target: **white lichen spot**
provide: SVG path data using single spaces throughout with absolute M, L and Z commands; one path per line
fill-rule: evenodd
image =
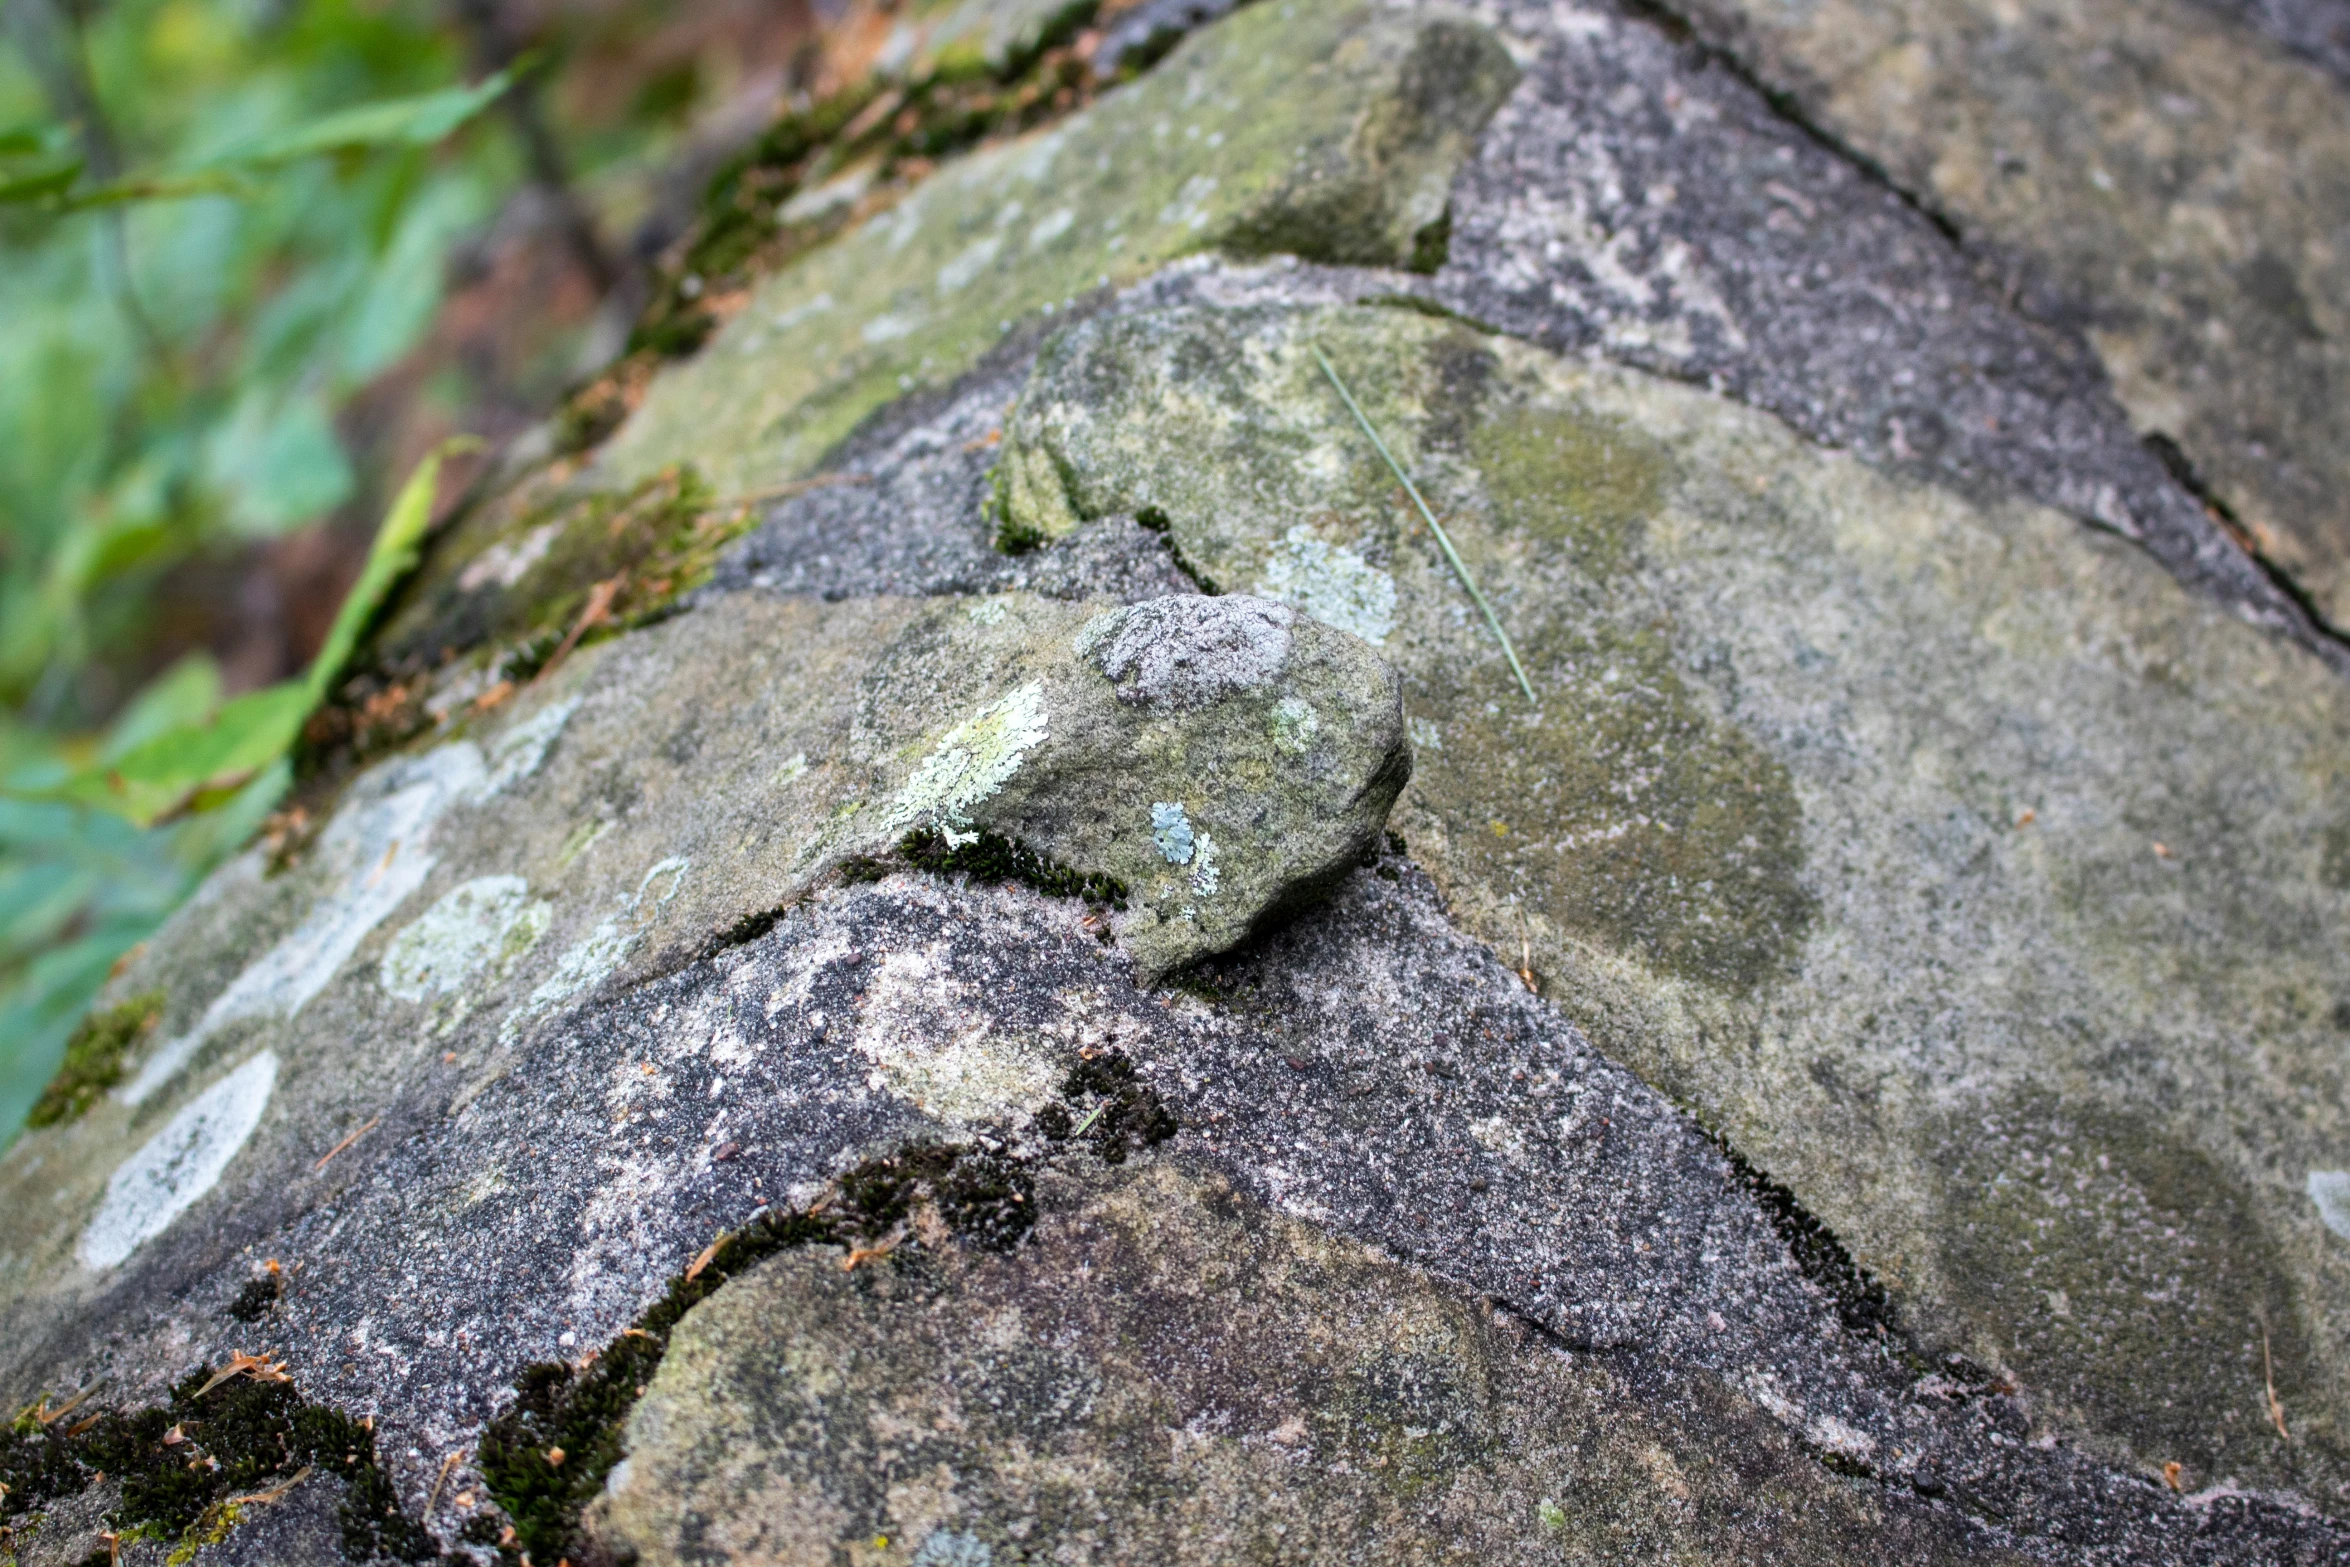
M 1151 806 L 1152 839 L 1164 859 L 1170 864 L 1183 865 L 1191 862 L 1195 852 L 1195 837 L 1184 806 L 1180 803 L 1158 802 Z
M 835 303 L 829 292 L 819 294 L 814 298 L 778 311 L 770 318 L 769 326 L 776 331 L 787 331 L 808 320 L 833 310 Z
M 547 555 L 562 527 L 560 521 L 551 521 L 532 529 L 517 540 L 496 542 L 482 552 L 457 578 L 459 591 L 470 592 L 494 584 L 502 588 L 513 588 L 529 570 Z
M 1263 596 L 1288 604 L 1323 623 L 1377 644 L 1392 631 L 1398 594 L 1392 575 L 1366 562 L 1353 548 L 1328 544 L 1302 525 L 1291 528 L 1268 556 L 1257 591 Z
M 1075 225 L 1077 214 L 1073 208 L 1062 207 L 1042 218 L 1032 227 L 1027 239 L 1027 248 L 1032 251 L 1040 250 L 1069 231 Z
M 1174 200 L 1161 210 L 1157 219 L 1162 225 L 1183 227 L 1196 231 L 1204 228 L 1211 216 L 1208 203 L 1218 187 L 1218 180 L 1213 176 L 1201 174 L 1190 177 L 1179 190 Z
M 1214 896 L 1220 887 L 1220 875 L 1217 863 L 1217 847 L 1212 837 L 1203 832 L 1198 834 L 1196 850 L 1193 860 L 1190 881 L 1194 894 L 1203 897 Z
M 488 773 L 475 792 L 483 800 L 497 795 L 512 784 L 535 773 L 544 760 L 548 750 L 579 705 L 577 697 L 553 704 L 504 732 L 491 745 Z
M 910 335 L 920 328 L 925 318 L 919 311 L 886 313 L 871 319 L 859 330 L 862 340 L 870 346 L 899 340 Z
M 1471 1121 L 1467 1127 L 1473 1139 L 1486 1150 L 1514 1164 L 1527 1163 L 1527 1148 L 1522 1131 L 1505 1117 L 1499 1115 Z
M 1438 751 L 1442 749 L 1441 732 L 1436 723 L 1426 717 L 1412 716 L 1407 721 L 1407 731 L 1411 745 L 1417 750 Z
M 941 267 L 937 277 L 937 291 L 943 295 L 951 295 L 965 288 L 992 264 L 1003 247 L 1003 237 L 999 234 L 989 234 L 975 241 Z
M 434 828 L 451 805 L 475 795 L 486 775 L 480 751 L 469 742 L 458 742 L 392 766 L 373 776 L 321 834 L 314 861 L 336 879 L 297 927 L 236 976 L 187 1034 L 163 1044 L 118 1093 L 124 1103 L 140 1104 L 174 1076 L 218 1029 L 237 1021 L 262 1017 L 292 1017 L 333 978 L 363 939 L 425 881 L 437 862 L 428 849 Z
M 971 1533 L 951 1530 L 942 1526 L 932 1530 L 912 1558 L 911 1567 L 992 1567 L 992 1549 L 984 1540 Z
M 927 1113 L 951 1121 L 980 1122 L 1001 1117 L 1048 1099 L 1058 1074 L 1054 1057 L 1036 1041 L 1001 1032 L 974 987 L 950 971 L 950 948 L 935 944 L 891 953 L 873 964 L 855 1023 L 854 1049 L 873 1065 L 872 1086 L 906 1099 Z
M 198 1096 L 115 1170 L 97 1210 L 78 1241 L 77 1253 L 84 1266 L 97 1270 L 119 1264 L 147 1240 L 159 1234 L 214 1187 L 256 1127 L 273 1093 L 279 1063 L 275 1053 L 265 1049 Z
M 617 907 L 558 958 L 555 968 L 506 1019 L 500 1030 L 500 1044 L 511 1043 L 525 1023 L 602 982 L 620 966 L 662 910 L 676 895 L 690 867 L 689 860 L 673 857 L 658 862 L 646 872 L 635 892 L 622 897 Z
M 2311 1170 L 2306 1177 L 2306 1190 L 2325 1226 L 2339 1236 L 2350 1240 L 2350 1171 L 2334 1170 Z
M 543 934 L 552 918 L 551 904 L 531 898 L 524 879 L 508 875 L 476 878 L 453 889 L 391 940 L 380 967 L 380 982 L 388 994 L 419 1005 L 462 992 L 478 976 L 501 977 Z
M 983 626 L 992 626 L 1002 623 L 1008 614 L 1008 607 L 1001 599 L 983 599 L 971 605 L 966 612 L 971 622 Z
M 1310 749 L 1320 733 L 1320 716 L 1310 703 L 1296 696 L 1286 696 L 1277 702 L 1273 710 L 1274 742 L 1277 749 L 1292 755 L 1301 754 Z
M 899 793 L 889 817 L 888 830 L 893 832 L 928 817 L 953 828 L 967 827 L 969 810 L 998 791 L 1016 773 L 1028 753 L 1048 738 L 1048 718 L 1042 684 L 1032 682 L 989 704 L 951 731 L 923 761 Z

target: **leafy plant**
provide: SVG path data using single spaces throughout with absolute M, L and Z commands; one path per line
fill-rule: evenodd
M 216 677 L 201 663 L 181 667 L 121 716 L 94 758 L 75 769 L 53 751 L 0 777 L 0 1043 L 0 1126 L 12 1134 L 41 1096 L 76 1020 L 123 954 L 146 937 L 211 868 L 250 838 L 291 782 L 288 754 L 305 719 L 327 691 L 393 586 L 413 567 L 430 521 L 440 466 L 454 441 L 428 455 L 400 491 L 324 645 L 304 675 L 221 704 Z

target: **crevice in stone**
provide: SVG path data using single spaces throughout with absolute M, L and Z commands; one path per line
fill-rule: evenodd
M 2158 433 L 2145 441 L 2171 478 L 2197 503 L 2221 534 L 2239 548 L 2277 598 L 2264 603 L 2249 583 L 2234 587 L 2151 548 L 2147 539 L 2122 533 L 2109 522 L 2071 507 L 2058 508 L 2086 525 L 2125 539 L 2154 556 L 2167 570 L 2234 609 L 2255 611 L 2274 629 L 2316 652 L 2339 671 L 2350 675 L 2350 634 L 2330 623 L 2301 588 L 2261 552 L 2234 513 L 2208 489 L 2185 451 L 2169 436 Z M 1746 87 L 1781 121 L 1929 223 L 1955 251 L 1979 268 L 1992 260 L 1971 244 L 1955 220 L 1919 193 L 1899 182 L 1887 167 L 1842 140 L 1811 116 L 1792 92 L 1772 85 L 1728 47 L 1708 39 L 1690 17 L 1661 0 L 1621 0 L 1624 12 Z M 2026 310 L 2010 288 L 1999 295 L 2006 308 L 2017 317 L 2082 347 L 2077 329 Z
M 2267 581 L 2303 617 L 2306 633 L 2350 654 L 2350 633 L 2330 623 L 2304 588 L 2260 549 L 2254 535 L 2230 505 L 2212 489 L 2178 441 L 2159 430 L 2144 437 L 2144 445 L 2168 474 L 2203 510 L 2225 536 L 2236 545 Z
M 1843 141 L 1811 117 L 1792 93 L 1772 86 L 1729 49 L 1706 39 L 1688 17 L 1658 0 L 1620 0 L 1626 14 L 1650 26 L 1672 42 L 1692 52 L 1699 61 L 1719 69 L 1752 91 L 1774 114 L 1815 145 L 1852 168 L 1921 217 L 1956 248 L 1965 249 L 1964 234 L 1951 217 L 1900 184 L 1884 166 Z
M 867 1159 L 842 1173 L 806 1207 L 761 1213 L 718 1238 L 609 1344 L 574 1361 L 533 1363 L 516 1377 L 516 1399 L 484 1429 L 479 1446 L 479 1471 L 502 1516 L 480 1513 L 465 1528 L 466 1542 L 494 1549 L 510 1564 L 584 1558 L 581 1518 L 623 1455 L 624 1429 L 688 1312 L 728 1282 L 782 1252 L 813 1245 L 846 1247 L 843 1267 L 895 1265 L 897 1253 L 918 1254 L 926 1235 L 989 1251 L 1011 1252 L 1025 1239 L 1036 1221 L 1035 1172 L 1049 1157 L 982 1134 L 962 1142 L 921 1142 Z M 1123 1054 L 1085 1052 L 1059 1088 L 1063 1104 L 1049 1104 L 1037 1117 L 1038 1128 L 1054 1145 L 1084 1144 L 1106 1165 L 1173 1138 L 1181 1126 Z M 1072 1127 L 1068 1118 L 1075 1107 L 1091 1112 Z

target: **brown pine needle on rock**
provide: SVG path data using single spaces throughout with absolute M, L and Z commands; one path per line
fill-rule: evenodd
M 278 1502 L 315 1472 L 315 1466 L 305 1465 L 301 1470 L 277 1486 L 264 1490 L 235 1496 L 228 1499 L 230 1505 L 271 1504 Z
M 293 1379 L 284 1370 L 283 1363 L 265 1356 L 237 1352 L 199 1388 L 195 1396 L 199 1399 L 217 1387 L 240 1376 L 247 1376 L 261 1383 L 287 1383 Z
M 429 1517 L 450 1475 L 465 1453 L 465 1449 L 461 1447 L 452 1451 L 446 1456 L 428 1496 L 424 1512 Z
M 313 1174 L 321 1171 L 334 1159 L 380 1123 L 380 1114 L 350 1133 L 323 1154 L 313 1165 Z M 278 1273 L 277 1263 L 271 1262 L 268 1270 L 274 1275 Z
M 2282 1405 L 2275 1388 L 2269 1335 L 2264 1327 L 2262 1336 L 2263 1344 L 2264 1377 L 2268 1417 L 2283 1441 L 2291 1442 Z
M 1440 523 L 1418 489 L 1373 426 L 1343 380 L 1318 345 L 1309 345 L 1314 357 L 1360 427 L 1406 491 L 1439 544 L 1459 580 L 1482 613 L 1530 704 L 1540 705 L 1505 630 Z

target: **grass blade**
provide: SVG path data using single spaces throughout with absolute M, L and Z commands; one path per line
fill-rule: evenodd
M 1333 365 L 1318 345 L 1309 345 L 1316 360 L 1371 443 L 1405 489 L 1437 541 L 1464 588 L 1481 611 L 1530 704 L 1540 705 L 1505 630 L 1445 531 L 1407 473 L 1384 442 Z

